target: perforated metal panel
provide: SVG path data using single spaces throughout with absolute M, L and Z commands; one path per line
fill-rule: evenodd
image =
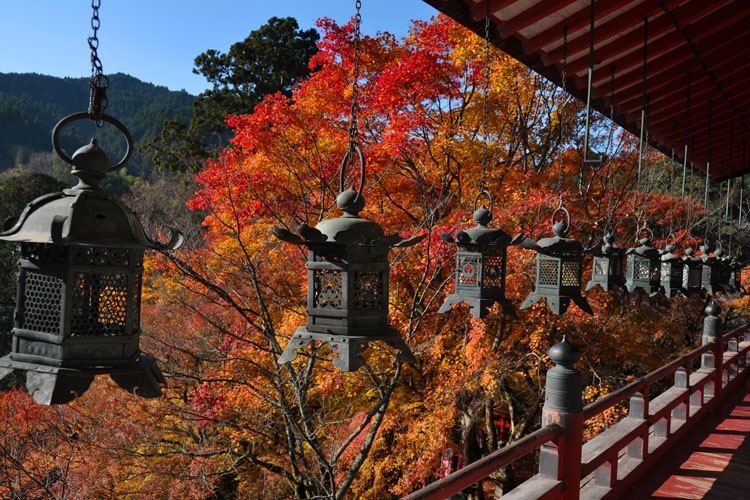
M 503 251 L 500 249 L 494 249 L 492 250 L 488 250 L 484 253 L 482 262 L 483 266 L 482 279 L 482 285 L 485 287 L 489 287 L 504 288 L 504 273 L 505 265 Z
M 463 285 L 477 286 L 479 283 L 479 273 L 480 257 L 473 255 L 462 255 L 458 254 L 457 279 L 458 284 Z
M 683 286 L 686 288 L 699 288 L 701 284 L 701 269 L 699 268 L 685 266 L 683 269 Z
M 580 286 L 581 261 L 576 260 L 562 260 L 562 271 L 561 276 L 562 280 L 561 285 L 567 287 L 576 287 Z
M 374 309 L 383 309 L 383 271 L 362 271 L 354 273 L 354 301 L 353 305 L 355 309 L 363 310 Z
M 660 277 L 661 267 L 660 262 L 658 262 L 654 263 L 650 261 L 649 264 L 650 274 L 651 278 L 650 276 L 651 281 L 659 281 Z
M 593 274 L 601 276 L 607 276 L 610 269 L 610 258 L 606 257 L 595 256 L 594 259 L 593 270 Z
M 632 263 L 633 265 L 633 278 L 637 280 L 648 280 L 650 276 L 650 264 L 648 260 L 645 261 L 641 259 L 634 259 Z
M 65 247 L 50 245 L 46 245 L 30 243 L 23 243 L 21 246 L 21 256 L 25 259 L 36 262 L 41 261 L 58 264 L 65 263 L 67 253 Z
M 314 302 L 313 306 L 317 308 L 322 308 L 343 309 L 342 291 L 343 285 L 343 272 L 338 270 L 321 269 L 314 271 L 314 295 L 313 293 Z
M 61 326 L 62 306 L 62 300 L 65 284 L 61 278 L 30 271 L 26 271 L 25 276 L 22 313 L 20 321 L 22 328 L 29 330 L 59 335 Z
M 127 274 L 80 273 L 76 276 L 72 291 L 72 302 L 70 332 L 70 336 L 114 336 L 127 334 L 127 303 L 128 279 Z
M 558 270 L 560 261 L 557 259 L 551 258 L 538 254 L 538 260 L 537 273 L 538 271 L 537 281 L 539 285 L 557 286 L 559 285 Z
M 670 270 L 671 266 L 668 264 L 662 264 L 660 274 L 660 281 L 665 282 L 669 282 L 671 273 L 670 274 Z
M 103 265 L 126 266 L 128 265 L 129 250 L 125 249 L 112 249 L 96 247 L 75 247 L 73 250 L 73 263 L 79 265 Z

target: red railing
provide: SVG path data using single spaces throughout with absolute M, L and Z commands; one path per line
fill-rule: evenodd
M 488 478 L 491 473 L 540 448 L 540 472 L 503 496 L 504 500 L 599 499 L 617 499 L 688 432 L 750 373 L 747 368 L 750 357 L 750 324 L 725 334 L 709 338 L 706 344 L 576 412 L 558 412 L 545 409 L 544 422 L 562 422 L 545 426 L 524 438 L 473 463 L 454 473 L 407 496 L 406 500 L 437 500 L 444 499 Z M 581 438 L 583 423 L 626 401 L 630 404 L 627 416 L 584 444 Z M 664 378 L 674 376 L 673 385 L 651 398 L 650 390 Z M 691 369 L 699 357 L 701 361 L 699 369 Z M 580 467 L 570 465 L 571 460 L 580 463 Z

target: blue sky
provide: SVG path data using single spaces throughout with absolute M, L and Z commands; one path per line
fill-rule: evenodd
M 105 74 L 120 72 L 131 74 L 139 79 L 176 90 L 184 89 L 195 95 L 207 87 L 205 79 L 192 73 L 194 57 L 208 49 L 227 51 L 232 43 L 241 40 L 272 17 L 294 16 L 303 29 L 314 27 L 315 19 L 328 16 L 340 23 L 346 22 L 354 13 L 354 0 L 109 0 L 101 0 L 100 14 L 101 26 L 98 35 L 100 42 L 99 54 Z M 29 2 L 14 0 L 0 0 L 0 72 L 33 72 L 58 76 L 90 76 L 89 50 L 86 40 L 90 33 L 91 4 L 89 0 L 36 0 Z M 362 0 L 363 33 L 373 34 L 378 31 L 388 31 L 398 36 L 406 36 L 412 19 L 428 19 L 438 12 L 421 0 Z

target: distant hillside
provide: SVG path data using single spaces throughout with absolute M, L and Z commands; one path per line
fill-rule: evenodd
M 51 133 L 55 123 L 69 114 L 87 110 L 89 94 L 88 78 L 61 78 L 35 74 L 0 73 L 0 172 L 13 168 L 19 161 L 24 161 L 33 152 L 51 152 Z M 109 76 L 110 88 L 108 92 L 109 104 L 106 113 L 123 122 L 132 134 L 137 147 L 159 134 L 165 119 L 173 119 L 188 124 L 192 115 L 193 96 L 184 91 L 174 92 L 164 87 L 146 83 L 128 75 L 117 73 Z M 114 164 L 124 153 L 124 142 L 116 128 L 106 125 L 98 132 L 92 122 L 87 120 L 65 128 L 61 138 L 61 144 L 70 154 L 95 136 Z M 150 160 L 137 152 L 127 166 L 132 174 L 150 168 Z

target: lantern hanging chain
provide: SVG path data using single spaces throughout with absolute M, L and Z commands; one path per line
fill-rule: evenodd
M 566 23 L 563 28 L 563 49 L 562 72 L 562 88 L 564 93 L 567 94 L 566 84 L 567 74 L 567 39 L 568 27 Z M 563 189 L 564 175 L 564 168 L 562 158 L 559 156 L 559 172 L 557 189 L 559 194 L 561 194 Z M 563 118 L 562 111 L 560 111 L 560 122 L 559 126 L 560 132 L 560 144 L 562 149 L 563 131 Z
M 490 70 L 490 2 L 486 2 L 485 32 L 484 45 L 483 89 L 482 90 L 483 100 L 482 143 L 481 175 L 479 183 L 479 189 L 480 195 L 486 188 L 486 175 L 488 151 L 488 101 Z
M 350 112 L 349 142 L 348 149 L 349 153 L 354 153 L 355 148 L 358 144 L 359 139 L 358 124 L 358 118 L 357 114 L 358 110 L 359 82 L 360 42 L 360 36 L 361 16 L 360 12 L 361 6 L 361 0 L 356 0 L 355 5 L 356 11 L 355 18 L 354 54 L 354 64 L 352 88 L 352 100 Z
M 671 149 L 670 179 L 669 186 L 670 210 L 670 234 L 672 234 L 674 229 L 674 167 L 676 162 L 675 159 L 675 150 L 674 145 Z M 676 128 L 677 124 L 676 119 L 673 119 L 672 136 L 674 139 L 676 132 Z
M 92 0 L 92 10 L 91 27 L 93 31 L 92 36 L 88 38 L 88 42 L 91 52 L 90 58 L 91 62 L 90 93 L 90 97 L 88 113 L 91 119 L 95 121 L 98 127 L 103 126 L 103 121 L 101 117 L 108 105 L 108 99 L 105 93 L 109 87 L 109 80 L 103 73 L 103 66 L 98 54 L 99 40 L 97 34 L 100 24 L 99 14 L 100 0 Z
M 614 216 L 614 185 L 611 172 L 611 166 L 612 162 L 608 160 L 606 173 L 607 181 L 608 202 L 607 213 L 607 227 L 612 229 Z M 612 65 L 611 70 L 611 88 L 610 111 L 610 146 L 612 146 L 612 153 L 614 156 L 614 146 L 612 143 L 612 137 L 614 121 L 615 93 L 615 65 Z

